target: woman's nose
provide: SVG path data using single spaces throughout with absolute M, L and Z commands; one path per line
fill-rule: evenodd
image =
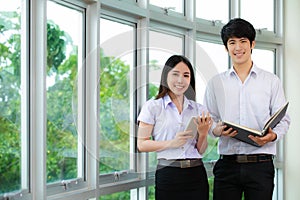
M 177 81 L 180 83 L 182 82 L 183 77 L 181 76 L 179 76 Z

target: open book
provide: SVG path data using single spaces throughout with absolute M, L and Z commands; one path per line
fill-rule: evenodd
M 244 126 L 240 125 L 227 121 L 223 121 L 223 124 L 227 126 L 226 129 L 231 128 L 232 128 L 238 132 L 236 136 L 233 137 L 249 144 L 260 147 L 259 146 L 259 145 L 248 137 L 248 135 L 260 136 L 264 136 L 268 131 L 268 129 L 269 127 L 273 129 L 281 120 L 285 115 L 286 113 L 289 102 L 286 102 L 278 111 L 273 114 L 265 124 L 263 130 L 257 130 Z

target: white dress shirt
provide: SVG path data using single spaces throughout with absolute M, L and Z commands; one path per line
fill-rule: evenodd
M 253 64 L 253 67 L 243 84 L 233 68 L 215 76 L 209 81 L 206 90 L 204 100 L 204 104 L 208 109 L 211 115 L 216 122 L 224 120 L 229 121 L 255 129 L 262 130 L 264 125 L 271 115 L 277 111 L 286 101 L 282 85 L 280 79 L 275 75 L 259 68 Z M 261 147 L 256 147 L 227 136 L 222 136 L 219 138 L 218 149 L 219 153 L 228 155 L 235 154 L 257 154 L 259 153 L 276 154 L 276 142 L 270 142 Z M 277 135 L 276 141 L 282 138 L 284 134 L 289 130 L 290 119 L 287 113 L 281 121 L 273 130 Z
M 183 110 L 180 115 L 174 103 L 173 103 L 170 98 L 168 94 L 162 98 L 155 100 L 148 100 L 144 105 L 139 115 L 137 120 L 149 124 L 154 125 L 153 129 L 152 136 L 155 141 L 162 141 L 171 140 L 175 138 L 176 133 L 183 131 L 188 123 L 191 117 L 201 115 L 203 111 L 207 112 L 207 109 L 203 106 L 195 102 L 184 97 L 184 101 Z M 202 158 L 202 155 L 200 155 L 196 147 L 196 139 L 190 139 L 183 147 L 177 148 L 168 149 L 157 152 L 157 159 L 177 159 L 198 158 Z

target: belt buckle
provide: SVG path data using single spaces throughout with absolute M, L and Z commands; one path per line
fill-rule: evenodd
M 241 163 L 247 163 L 248 162 L 248 158 L 247 155 L 238 155 L 236 158 L 236 162 Z
M 187 168 L 191 167 L 191 163 L 190 160 L 181 160 L 180 163 L 180 167 L 183 168 Z

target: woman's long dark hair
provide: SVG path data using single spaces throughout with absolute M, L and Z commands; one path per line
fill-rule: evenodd
M 187 90 L 184 94 L 187 98 L 191 100 L 195 100 L 196 95 L 195 84 L 195 77 L 193 68 L 189 60 L 185 57 L 181 55 L 174 55 L 170 57 L 166 62 L 161 75 L 161 79 L 159 89 L 159 93 L 157 94 L 155 99 L 158 99 L 164 97 L 170 90 L 167 83 L 167 78 L 168 74 L 178 63 L 183 62 L 187 65 L 190 71 L 190 84 Z

